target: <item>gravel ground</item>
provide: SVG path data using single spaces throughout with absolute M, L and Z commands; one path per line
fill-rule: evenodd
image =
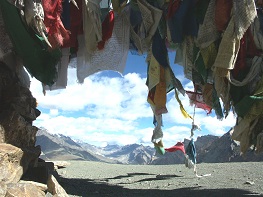
M 65 168 L 58 169 L 59 176 L 58 181 L 70 196 L 81 196 L 85 197 L 102 196 L 108 197 L 112 196 L 117 197 L 124 197 L 129 196 L 133 197 L 148 196 L 150 197 L 155 196 L 174 197 L 178 195 L 183 196 L 203 197 L 210 196 L 230 197 L 249 196 L 263 196 L 263 162 L 229 163 L 197 164 L 197 171 L 198 175 L 211 174 L 211 176 L 196 177 L 192 169 L 188 169 L 183 165 L 179 164 L 173 165 L 130 165 L 110 164 L 97 162 L 81 161 L 70 161 L 70 165 Z

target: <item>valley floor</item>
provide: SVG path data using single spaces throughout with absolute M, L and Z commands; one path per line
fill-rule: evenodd
M 205 163 L 197 164 L 197 175 L 211 174 L 212 176 L 196 177 L 192 169 L 188 169 L 183 165 L 179 164 L 173 165 L 130 165 L 110 164 L 98 162 L 82 161 L 69 161 L 70 165 L 65 168 L 57 170 L 60 176 L 57 180 L 70 196 L 97 197 L 101 196 L 106 197 L 147 197 L 160 197 L 174 197 L 179 196 L 208 197 L 218 196 L 222 197 L 257 196 L 263 196 L 263 162 L 224 163 L 217 163 L 209 164 Z

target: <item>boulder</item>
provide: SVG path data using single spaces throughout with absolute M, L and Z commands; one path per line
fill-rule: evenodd
M 37 187 L 39 187 L 37 188 L 44 192 L 48 191 L 46 190 L 48 189 L 46 184 L 41 183 L 32 181 L 27 181 L 21 180 L 17 183 L 27 184 L 31 184 Z
M 21 161 L 23 157 L 23 151 L 19 148 L 9 144 L 1 143 L 0 144 L 0 181 L 4 181 L 6 183 L 4 184 L 13 183 L 11 182 L 16 183 L 19 181 L 23 174 L 23 168 L 21 165 Z
M 49 177 L 47 185 L 48 187 L 48 192 L 52 194 L 54 196 L 64 197 L 68 197 L 68 195 L 61 185 L 58 182 L 54 176 L 50 174 Z
M 5 130 L 0 133 L 3 133 L 4 137 L 0 137 L 0 139 L 4 138 L 5 142 L 21 148 L 24 147 L 34 147 L 35 145 L 36 139 L 36 135 L 38 128 L 33 126 L 25 120 L 25 118 L 16 111 L 8 110 L 5 111 L 1 113 L 5 115 L 0 117 L 0 123 L 4 129 Z M 9 123 L 12 122 L 12 124 Z
M 34 147 L 36 140 L 36 133 L 38 128 L 32 125 L 32 123 L 40 114 L 39 110 L 36 109 L 37 104 L 35 99 L 29 89 L 21 84 L 18 77 L 14 71 L 7 65 L 0 61 L 0 142 L 5 143 L 11 144 L 20 148 L 29 147 Z
M 40 183 L 47 184 L 49 174 L 48 169 L 44 166 L 39 166 L 35 167 L 29 166 L 28 170 L 24 173 L 21 179 L 27 181 L 31 181 L 38 182 Z
M 27 166 L 36 166 L 38 162 L 38 159 L 41 153 L 41 147 L 39 146 L 35 146 L 37 147 L 28 147 L 22 148 L 23 152 L 24 152 L 24 156 L 23 157 L 22 163 L 21 163 L 25 170 L 26 168 L 27 170 Z
M 55 169 L 66 168 L 69 164 L 70 166 L 70 162 L 64 161 L 52 161 L 50 162 L 54 163 L 54 167 Z
M 0 196 L 5 196 L 5 195 L 7 191 L 7 185 L 4 183 L 6 182 L 0 181 Z
M 7 185 L 7 192 L 5 197 L 39 197 L 45 197 L 45 192 L 43 191 L 37 186 L 33 184 L 29 183 L 11 183 Z
M 0 143 L 4 143 L 5 141 L 5 131 L 2 125 L 0 123 Z
M 0 123 L 0 196 L 11 197 L 39 197 L 52 196 L 51 193 L 55 196 L 68 196 L 63 188 L 59 185 L 54 176 L 49 173 L 53 173 L 55 176 L 54 163 L 47 163 L 43 162 L 38 167 L 38 160 L 41 153 L 41 146 L 35 146 L 36 142 L 36 135 L 38 128 L 33 125 L 33 121 L 42 113 L 36 108 L 37 104 L 36 100 L 32 95 L 29 89 L 30 83 L 29 78 L 22 65 L 22 61 L 12 51 L 12 47 L 7 44 L 10 40 L 7 34 L 3 33 L 5 29 L 3 21 L 0 13 L 0 32 L 1 37 L 0 48 Z M 6 48 L 11 49 L 6 51 L 2 49 Z M 27 181 L 20 179 L 24 177 Z M 48 187 L 50 192 L 48 192 Z

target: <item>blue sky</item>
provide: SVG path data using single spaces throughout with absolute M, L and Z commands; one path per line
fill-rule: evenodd
M 47 91 L 45 96 L 43 95 L 41 83 L 34 78 L 31 79 L 31 85 L 30 89 L 33 95 L 37 100 L 39 109 L 42 113 L 33 124 L 38 127 L 44 127 L 51 133 L 55 134 L 59 133 L 97 146 L 105 146 L 108 144 L 126 145 L 135 143 L 152 146 L 151 140 L 152 132 L 154 128 L 152 121 L 153 114 L 147 100 L 148 89 L 145 84 L 147 71 L 146 56 L 133 55 L 129 53 L 125 70 L 123 75 L 113 71 L 105 71 L 94 74 L 86 78 L 83 84 L 77 83 L 76 68 L 68 68 L 68 84 L 66 89 Z M 164 136 L 163 141 L 165 147 L 169 147 L 189 137 L 192 123 L 192 120 L 184 118 L 180 111 L 179 106 L 174 96 L 174 90 L 167 95 L 167 105 L 168 113 L 163 115 L 163 128 Z M 214 113 L 207 115 L 205 111 L 200 109 L 196 109 L 195 122 L 200 125 L 201 131 L 195 131 L 195 138 L 199 136 L 209 134 L 221 136 L 229 130 L 235 123 L 235 116 L 231 113 L 228 118 L 221 121 L 216 118 Z M 193 90 L 192 83 L 184 77 L 182 66 L 173 64 L 175 53 L 170 53 L 170 63 L 175 75 L 182 83 L 186 90 Z M 193 115 L 194 107 L 189 105 L 189 100 L 187 96 L 179 95 L 180 98 L 187 112 Z

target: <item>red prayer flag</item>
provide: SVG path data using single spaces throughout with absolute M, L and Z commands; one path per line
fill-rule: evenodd
M 65 28 L 61 20 L 62 6 L 62 0 L 45 0 L 47 1 L 42 1 L 43 8 L 45 16 L 44 17 L 44 23 L 47 29 L 48 37 L 48 39 L 53 48 L 56 48 L 62 46 L 64 41 L 69 40 L 69 31 L 65 29 Z
M 196 104 L 194 105 L 198 108 L 205 109 L 203 110 L 207 111 L 207 114 L 210 114 L 212 109 L 212 108 L 205 103 L 203 97 L 204 96 L 200 93 L 188 91 L 186 91 L 186 93 L 193 104 Z
M 102 50 L 104 48 L 105 42 L 111 38 L 113 30 L 114 24 L 114 11 L 110 11 L 102 23 L 102 41 L 99 42 L 97 47 L 98 47 L 99 50 Z
M 183 152 L 185 155 L 185 151 L 184 144 L 181 142 L 177 142 L 177 144 L 169 148 L 165 148 L 165 151 L 170 152 L 174 152 L 179 150 Z

